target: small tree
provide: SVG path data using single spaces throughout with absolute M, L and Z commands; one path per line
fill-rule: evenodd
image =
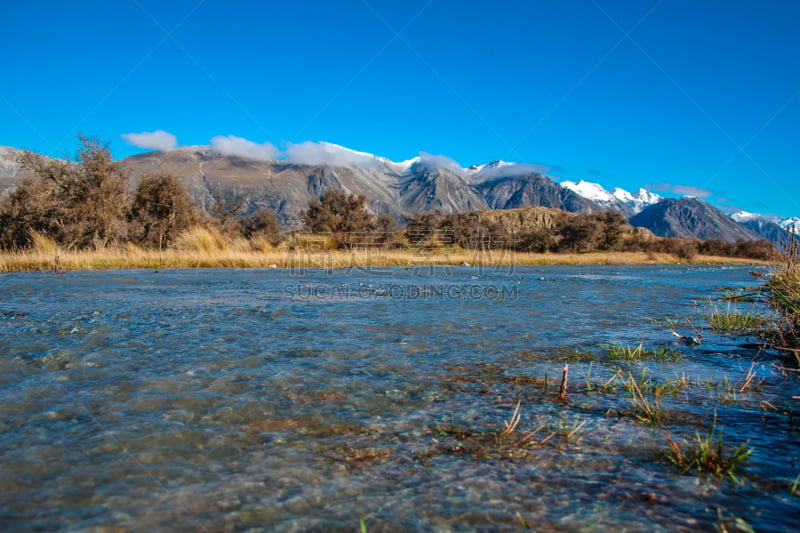
M 405 216 L 406 229 L 405 227 L 406 234 L 411 244 L 420 244 L 433 243 L 434 236 L 441 222 L 441 213 L 413 213 Z
M 130 235 L 133 241 L 144 246 L 161 247 L 166 246 L 174 240 L 180 232 L 197 222 L 195 203 L 189 196 L 182 185 L 173 174 L 155 174 L 143 177 L 135 193 L 130 210 Z
M 78 136 L 81 146 L 78 151 L 75 172 L 66 173 L 62 186 L 62 193 L 70 211 L 69 223 L 65 228 L 64 236 L 67 245 L 79 248 L 92 247 L 98 248 L 124 241 L 127 230 L 126 220 L 127 194 L 124 177 L 114 161 L 107 144 L 93 137 Z
M 248 215 L 239 219 L 240 232 L 244 237 L 249 239 L 260 236 L 265 238 L 268 242 L 274 246 L 280 243 L 282 239 L 281 228 L 273 212 L 268 209 L 260 209 Z
M 588 214 L 581 213 L 571 217 L 566 217 L 559 222 L 556 228 L 556 232 L 560 238 L 557 245 L 557 251 L 562 252 L 575 252 L 597 248 L 602 239 L 602 224 L 594 217 Z
M 335 189 L 327 189 L 321 198 L 310 202 L 308 209 L 300 214 L 307 231 L 318 233 L 339 233 L 371 231 L 374 227 L 374 217 L 366 209 L 366 197 L 362 195 L 349 194 Z
M 244 208 L 245 200 L 234 191 L 227 191 L 219 195 L 210 211 L 211 219 L 218 227 L 222 231 L 230 237 L 235 236 L 240 230 L 240 225 L 237 218 Z
M 439 228 L 442 232 L 442 237 L 446 240 L 446 244 L 459 246 L 463 248 L 473 248 L 477 249 L 502 247 L 506 240 L 505 232 L 500 224 L 492 221 L 482 219 L 477 213 L 452 213 L 443 216 L 439 224 Z
M 29 233 L 33 230 L 49 236 L 62 246 L 73 248 L 100 247 L 118 243 L 124 240 L 127 232 L 125 179 L 114 162 L 107 145 L 94 138 L 79 136 L 81 146 L 74 161 L 52 159 L 30 152 L 24 152 L 20 162 L 33 173 L 33 177 L 22 184 L 0 204 L 0 218 L 3 224 L 1 245 L 19 247 L 30 245 Z
M 542 253 L 548 252 L 553 244 L 554 240 L 554 233 L 553 229 L 544 227 L 533 228 L 520 234 L 518 240 L 515 244 L 515 249 L 519 251 Z
M 61 224 L 66 215 L 63 203 L 58 197 L 56 188 L 52 183 L 39 178 L 26 178 L 21 185 L 15 188 L 0 204 L 0 248 L 7 249 L 21 249 L 32 245 L 31 235 L 33 231 L 55 238 L 59 238 L 61 230 Z
M 595 214 L 593 216 L 601 226 L 601 235 L 598 247 L 602 250 L 613 250 L 617 248 L 621 241 L 627 221 L 622 213 L 615 211 L 607 211 Z

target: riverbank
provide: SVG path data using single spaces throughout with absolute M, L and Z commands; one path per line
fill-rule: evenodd
M 103 270 L 107 269 L 166 268 L 338 268 L 380 266 L 405 266 L 460 265 L 465 263 L 474 266 L 527 265 L 589 265 L 678 264 L 684 263 L 703 264 L 755 264 L 766 265 L 771 263 L 750 259 L 697 255 L 690 262 L 671 254 L 636 252 L 592 252 L 567 254 L 514 252 L 507 250 L 482 251 L 455 249 L 401 249 L 397 250 L 371 249 L 318 251 L 276 249 L 264 251 L 231 249 L 207 251 L 170 249 L 161 251 L 127 248 L 71 251 L 67 250 L 35 250 L 0 253 L 0 272 L 51 270 Z

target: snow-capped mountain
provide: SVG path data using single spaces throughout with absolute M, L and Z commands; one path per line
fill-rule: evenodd
M 617 187 L 612 192 L 613 196 L 632 208 L 634 213 L 640 212 L 645 208 L 660 202 L 663 198 L 659 195 L 643 188 L 639 188 L 634 195 L 622 188 Z
M 800 234 L 800 217 L 779 217 L 762 215 L 741 210 L 730 214 L 731 218 L 744 225 L 771 241 L 786 240 L 787 235 L 780 231 L 788 233 L 793 232 L 796 234 Z
M 302 212 L 313 198 L 319 198 L 327 188 L 365 195 L 370 210 L 377 214 L 389 214 L 399 219 L 409 214 L 424 212 L 469 212 L 490 209 L 503 210 L 534 206 L 553 208 L 573 212 L 592 212 L 613 209 L 631 217 L 666 200 L 642 187 L 634 193 L 618 187 L 609 191 L 599 184 L 586 181 L 556 183 L 542 172 L 546 169 L 539 165 L 497 161 L 465 168 L 449 157 L 421 152 L 417 157 L 400 162 L 326 142 L 304 142 L 287 147 L 284 159 L 250 157 L 248 152 L 230 152 L 225 145 L 183 147 L 141 154 L 120 160 L 119 165 L 130 177 L 132 188 L 143 174 L 157 172 L 174 174 L 203 209 L 212 209 L 218 202 L 234 200 L 242 202 L 244 213 L 264 207 L 273 210 L 285 227 L 300 227 Z M 784 228 L 800 226 L 800 218 L 777 219 L 740 211 L 725 218 L 730 222 L 736 221 L 773 242 L 786 241 Z M 6 194 L 22 181 L 28 172 L 19 162 L 21 150 L 0 146 L 0 195 Z M 696 219 L 701 209 L 684 202 L 663 211 L 677 221 L 669 227 L 678 227 L 679 218 Z M 710 220 L 704 227 L 718 225 L 719 219 L 703 215 Z
M 646 207 L 657 203 L 662 200 L 660 196 L 641 187 L 634 195 L 625 189 L 617 187 L 611 193 L 599 184 L 582 180 L 578 182 L 568 181 L 563 181 L 559 184 L 579 195 L 596 203 L 605 208 L 617 210 L 629 216 L 639 213 Z
M 796 234 L 800 234 L 800 217 L 789 217 L 787 218 L 779 218 L 777 222 L 784 229 L 789 232 L 793 232 Z
M 741 210 L 740 211 L 734 212 L 730 214 L 731 218 L 740 223 L 748 222 L 756 219 L 765 218 L 761 215 Z
M 572 181 L 563 181 L 559 184 L 586 198 L 604 204 L 615 202 L 616 198 L 599 184 L 582 180 L 576 183 Z

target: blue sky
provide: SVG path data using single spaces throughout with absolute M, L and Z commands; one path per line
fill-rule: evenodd
M 213 137 L 233 135 L 277 152 L 302 141 L 326 141 L 401 161 L 425 152 L 445 155 L 466 166 L 499 159 L 544 165 L 555 179 L 587 180 L 634 190 L 642 185 L 667 196 L 692 192 L 721 208 L 800 217 L 800 3 L 792 1 L 599 0 L 527 1 L 363 0 L 272 2 L 193 0 L 35 1 L 4 1 L 0 33 L 0 143 L 56 155 L 74 151 L 78 132 L 108 140 L 117 158 L 147 151 L 123 140 L 123 134 L 162 131 L 174 136 L 178 145 L 209 144 Z M 159 147 L 172 139 L 161 137 Z

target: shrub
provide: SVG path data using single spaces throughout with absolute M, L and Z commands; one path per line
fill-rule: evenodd
M 692 261 L 699 251 L 698 242 L 692 239 L 672 238 L 663 238 L 652 242 L 648 248 L 648 251 L 655 252 L 668 253 L 673 255 L 679 259 L 686 261 Z
M 66 211 L 62 201 L 57 196 L 57 192 L 54 184 L 40 178 L 28 178 L 19 186 L 12 191 L 0 204 L 0 247 L 7 249 L 19 249 L 26 248 L 34 244 L 32 237 L 33 233 L 51 238 L 59 235 L 58 221 L 64 218 Z
M 600 229 L 601 233 L 598 247 L 603 250 L 615 250 L 620 246 L 627 222 L 624 216 L 619 211 L 607 211 L 591 215 L 600 225 Z
M 179 233 L 193 225 L 197 220 L 195 205 L 175 176 L 168 174 L 157 174 L 144 177 L 140 183 L 133 198 L 129 216 L 130 224 L 130 236 L 132 241 L 143 246 L 166 246 L 173 242 Z
M 604 236 L 603 231 L 604 231 L 603 224 L 594 217 L 587 214 L 579 214 L 573 217 L 565 217 L 556 225 L 556 232 L 559 236 L 556 246 L 556 250 L 560 252 L 573 252 L 593 249 L 597 249 L 603 240 Z
M 553 230 L 549 228 L 535 228 L 526 232 L 520 234 L 515 246 L 515 249 L 519 251 L 541 253 L 549 252 L 554 243 L 555 235 Z
M 0 203 L 0 221 L 2 225 L 0 232 L 0 244 L 5 248 L 22 248 L 31 244 L 30 232 L 35 231 L 54 239 L 59 245 L 69 248 L 102 247 L 124 241 L 127 235 L 126 211 L 127 207 L 125 181 L 124 177 L 114 162 L 107 145 L 94 138 L 79 136 L 80 147 L 73 161 L 48 158 L 31 152 L 24 152 L 19 162 L 33 173 L 33 178 L 27 179 Z
M 719 238 L 704 240 L 699 245 L 699 252 L 706 255 L 719 256 L 723 257 L 732 255 L 733 250 L 731 244 L 724 240 Z
M 246 216 L 239 219 L 238 221 L 241 234 L 246 238 L 252 240 L 266 240 L 271 246 L 275 246 L 282 241 L 281 229 L 277 220 L 273 212 L 267 209 L 259 209 Z
M 800 272 L 791 260 L 787 266 L 775 273 L 766 284 L 771 291 L 770 303 L 781 315 L 779 331 L 779 338 L 773 341 L 788 350 L 793 356 L 794 365 L 800 366 Z
M 314 233 L 334 233 L 361 232 L 372 230 L 374 226 L 374 217 L 366 209 L 366 197 L 362 195 L 349 194 L 335 189 L 328 189 L 319 200 L 313 200 L 301 215 L 307 231 Z
M 733 256 L 761 260 L 768 260 L 775 256 L 775 249 L 770 243 L 765 240 L 738 240 L 733 247 L 732 254 Z

